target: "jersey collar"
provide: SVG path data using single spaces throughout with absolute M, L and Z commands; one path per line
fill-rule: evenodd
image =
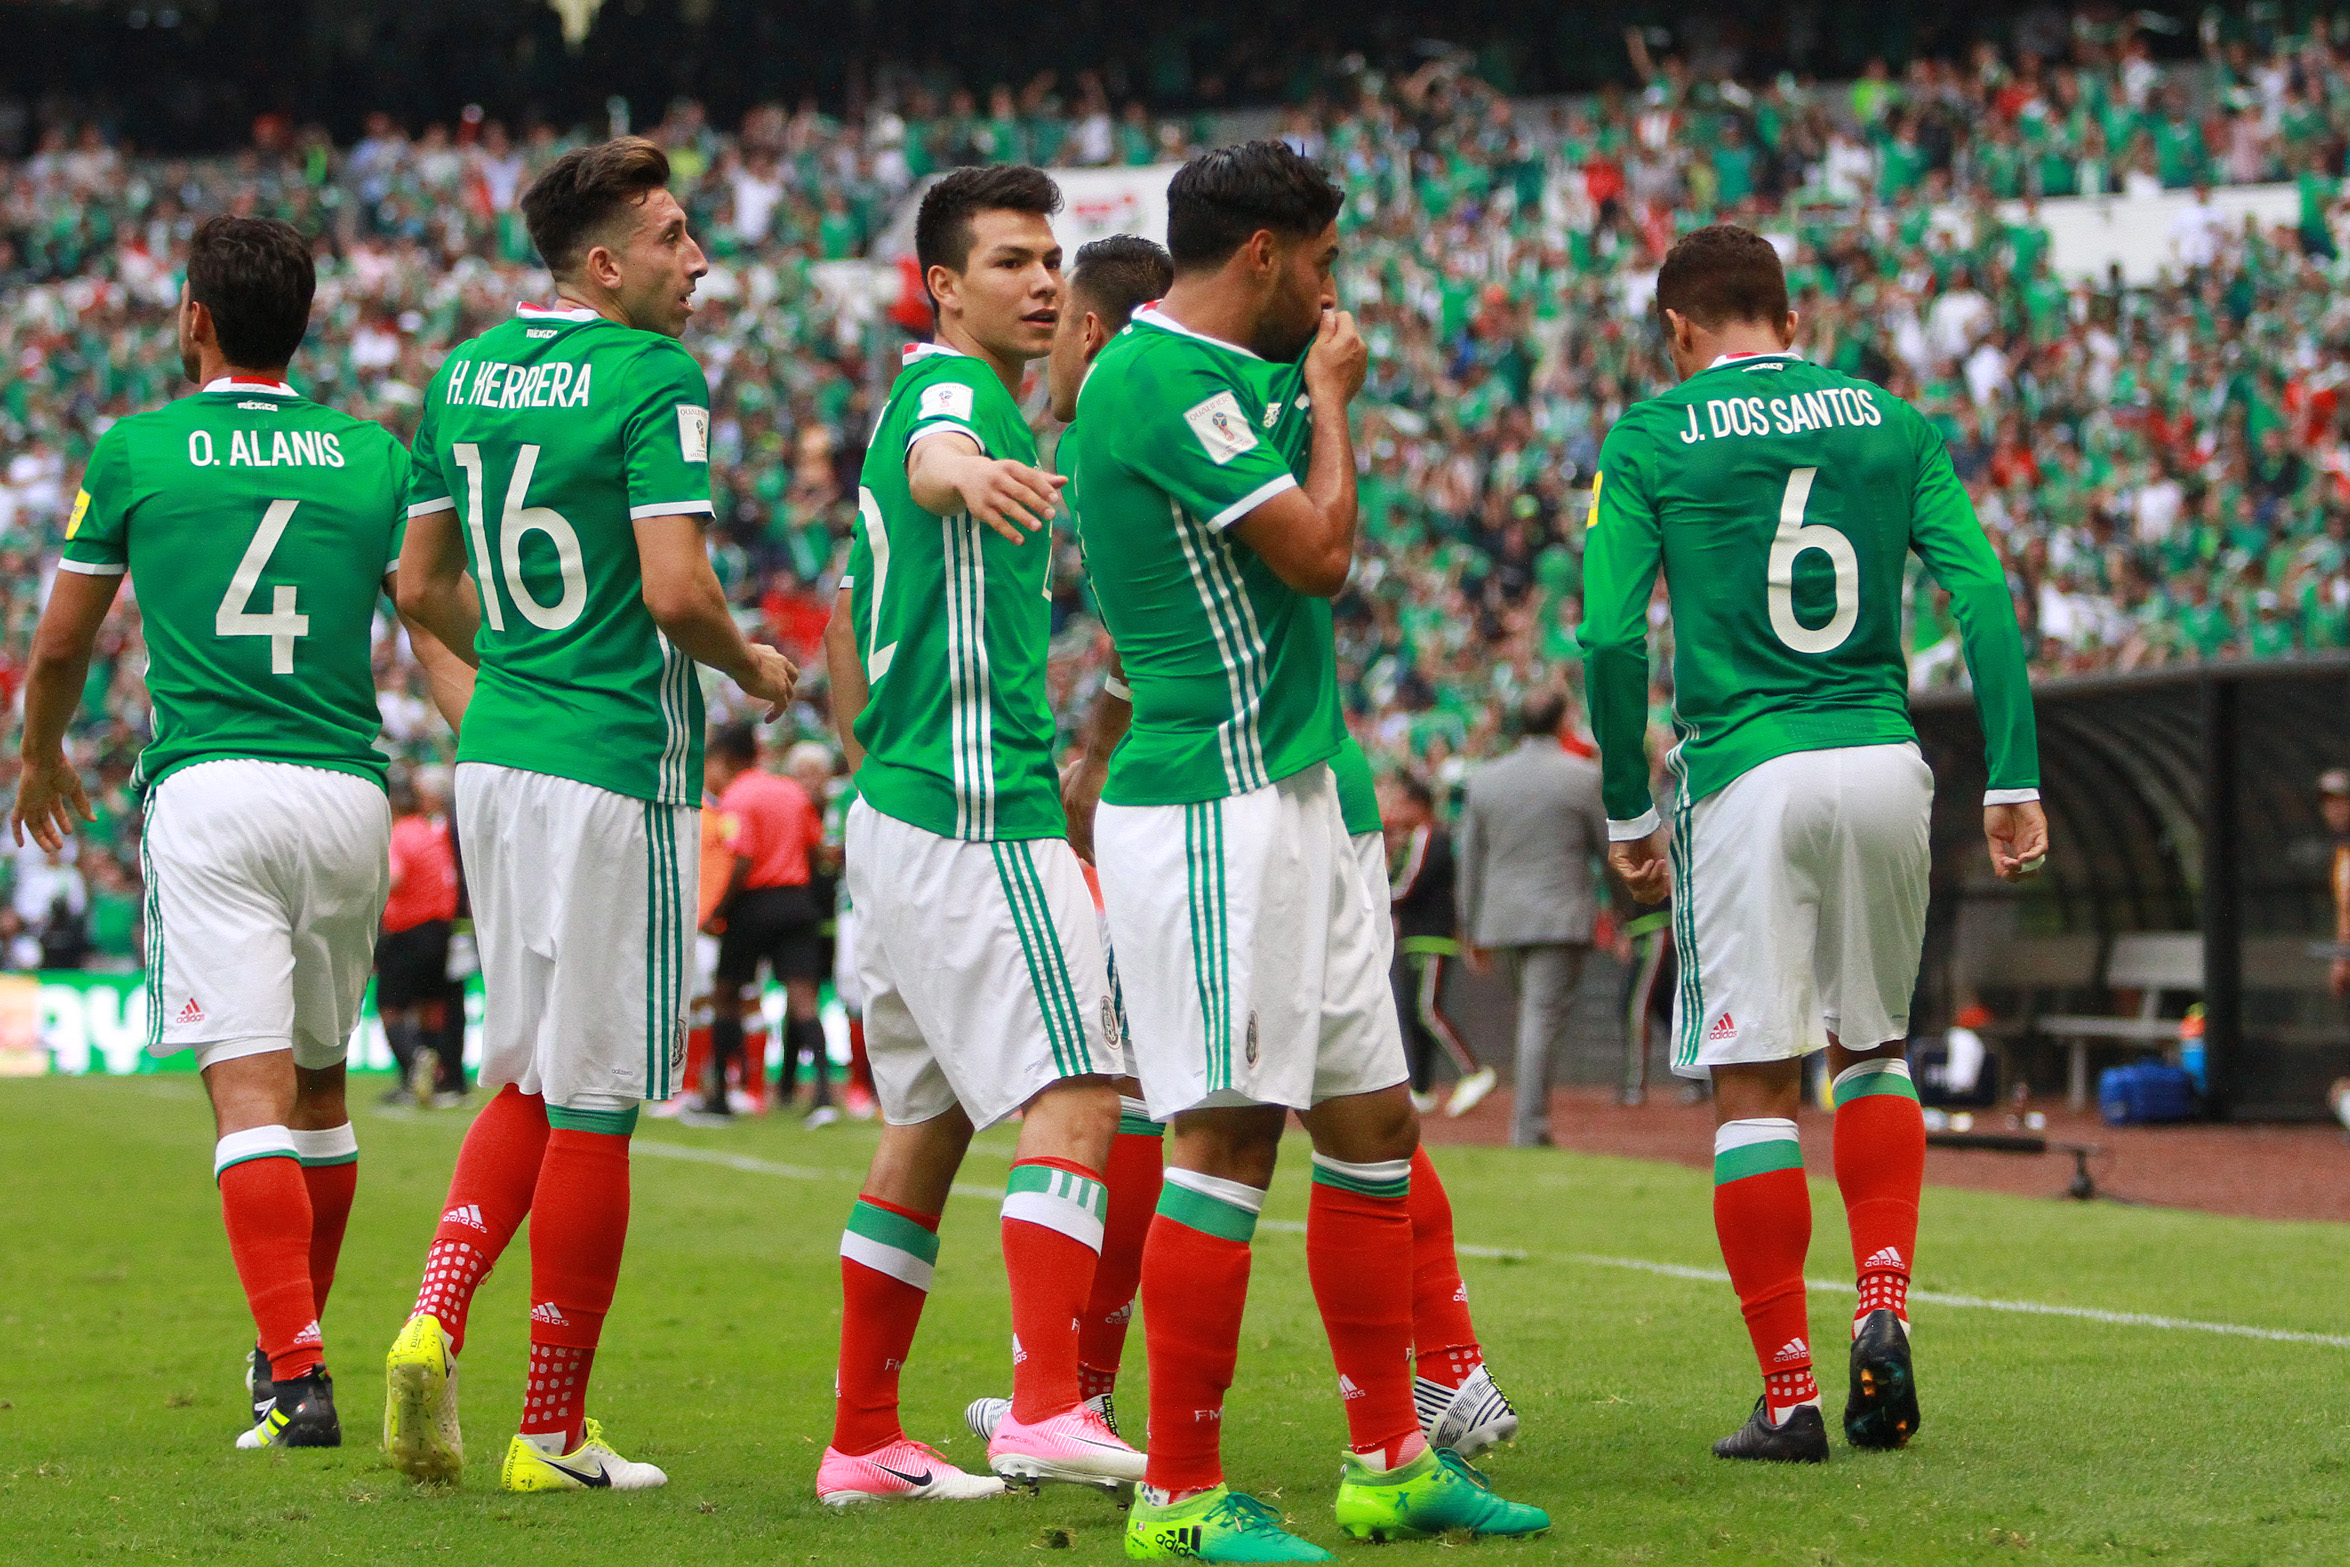
M 516 315 L 522 318 L 584 322 L 602 319 L 598 312 L 584 307 L 562 308 L 544 307 L 528 301 L 517 302 Z
M 1241 355 L 1252 360 L 1261 360 L 1261 356 L 1249 349 L 1192 329 L 1165 312 L 1161 302 L 1153 301 L 1140 306 L 1133 314 L 1131 321 L 1136 324 L 1151 326 L 1216 346 Z
M 220 392 L 290 397 L 299 395 L 286 381 L 249 377 L 221 376 L 206 384 L 201 391 L 208 393 Z
M 1767 359 L 1786 361 L 1799 361 L 1802 356 L 1791 350 L 1732 355 L 1728 354 L 1719 355 L 1707 368 L 1709 369 Z
M 933 342 L 910 342 L 903 346 L 902 365 L 909 365 L 920 359 L 933 356 L 970 357 L 945 345 Z

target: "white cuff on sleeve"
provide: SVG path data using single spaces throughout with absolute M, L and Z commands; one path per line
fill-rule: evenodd
M 1640 817 L 1629 821 L 1610 819 L 1608 823 L 1609 838 L 1610 842 L 1624 842 L 1644 839 L 1654 833 L 1661 825 L 1661 819 L 1657 810 L 1653 806 Z
M 61 558 L 57 563 L 60 570 L 91 576 L 112 576 L 127 574 L 127 563 L 103 563 L 82 561 L 69 558 Z
M 457 509 L 453 497 L 445 497 L 414 503 L 407 508 L 407 515 L 411 520 L 443 511 Z
M 1987 807 L 1992 806 L 2039 802 L 2040 792 L 2037 788 L 1987 789 L 1982 803 Z
M 1222 530 L 1235 523 L 1276 495 L 1286 490 L 1298 487 L 1296 479 L 1285 473 L 1267 482 L 1231 504 L 1206 521 L 1211 530 Z
M 1102 685 L 1103 694 L 1121 701 L 1132 703 L 1130 688 L 1125 681 L 1115 676 L 1107 676 Z
M 629 515 L 632 521 L 671 515 L 713 514 L 713 505 L 708 499 L 649 503 L 630 507 Z

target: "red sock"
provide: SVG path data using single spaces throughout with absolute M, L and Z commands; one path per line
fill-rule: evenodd
M 840 1357 L 836 1374 L 836 1409 L 832 1448 L 847 1456 L 868 1454 L 903 1437 L 898 1408 L 900 1374 L 915 1336 L 937 1258 L 939 1217 L 862 1194 L 852 1209 L 841 1244 L 843 1301 Z
M 274 1151 L 249 1155 L 219 1170 L 217 1179 L 230 1249 L 256 1324 L 260 1348 L 270 1359 L 273 1378 L 292 1378 L 323 1362 L 323 1348 L 309 1270 L 312 1214 L 301 1170 L 289 1144 Z M 282 1126 L 258 1131 L 284 1134 Z
M 1107 1191 L 1102 1181 L 1082 1164 L 1061 1158 L 1038 1157 L 1018 1159 L 1012 1167 L 1002 1211 L 1002 1243 L 1009 1279 L 1015 1346 L 1012 1419 L 1028 1424 L 1070 1410 L 1079 1401 L 1078 1321 L 1091 1290 L 1107 1214 Z
M 1726 1123 L 1716 1131 L 1714 1214 L 1719 1241 L 1765 1382 L 1770 1418 L 1776 1423 L 1787 1408 L 1819 1397 L 1812 1366 L 1803 1270 L 1811 1231 L 1811 1206 L 1793 1120 L 1743 1120 Z
M 1906 1321 L 1906 1302 L 1917 1235 L 1925 1149 L 1925 1127 L 1905 1061 L 1869 1059 L 1840 1074 L 1835 1085 L 1834 1169 L 1846 1209 L 1858 1284 L 1855 1323 L 1876 1309 L 1891 1308 Z
M 1206 1191 L 1182 1182 L 1207 1180 L 1187 1172 L 1169 1171 L 1146 1241 L 1140 1279 L 1150 1377 L 1150 1437 L 1145 1482 L 1173 1499 L 1221 1483 L 1220 1436 L 1223 1401 L 1233 1379 L 1251 1261 L 1250 1244 L 1263 1194 L 1238 1191 L 1236 1182 L 1218 1181 Z
M 463 1142 L 412 1314 L 431 1313 L 452 1336 L 454 1351 L 462 1351 L 472 1297 L 530 1210 L 550 1132 L 543 1097 L 523 1094 L 508 1084 L 480 1111 Z
M 565 1453 L 580 1445 L 589 1367 L 595 1347 L 611 1303 L 623 1255 L 630 1201 L 628 1132 L 593 1131 L 558 1125 L 551 1128 L 532 1201 L 531 1268 L 531 1364 L 565 1365 L 561 1400 L 525 1415 L 525 1434 L 563 1434 Z M 553 1407 L 565 1410 L 564 1425 L 553 1425 Z M 554 1110 L 549 1119 L 560 1120 L 575 1112 Z
M 848 1019 L 849 1044 L 851 1057 L 850 1068 L 850 1083 L 870 1096 L 876 1093 L 865 1041 L 864 1024 L 861 1016 Z
M 1140 1280 L 1143 1250 L 1159 1198 L 1162 1176 L 1162 1134 L 1122 1131 L 1113 1139 L 1107 1168 L 1108 1214 L 1091 1290 L 1080 1319 L 1078 1342 L 1080 1397 L 1089 1399 L 1110 1393 L 1115 1385 Z
M 1412 1311 L 1415 1374 L 1451 1388 L 1458 1387 L 1483 1363 L 1456 1254 L 1452 1207 L 1424 1146 L 1415 1152 L 1412 1163 L 1409 1208 L 1412 1230 L 1413 1282 Z
M 525 1436 L 560 1436 L 562 1453 L 574 1452 L 583 1440 L 585 1391 L 596 1349 L 547 1342 L 538 1338 L 534 1321 L 534 1334 L 530 1345 L 525 1407 L 519 1430 Z
M 308 1261 L 314 1304 L 322 1315 L 336 1271 L 355 1193 L 358 1173 L 356 1161 L 337 1164 L 304 1166 L 302 1172 L 313 1214 Z
M 1412 1344 L 1413 1242 L 1409 1204 L 1410 1161 L 1344 1163 L 1314 1155 L 1306 1243 L 1309 1278 L 1334 1357 L 1353 1449 L 1379 1469 L 1393 1468 L 1416 1457 L 1425 1444 L 1412 1399 L 1410 1356 Z

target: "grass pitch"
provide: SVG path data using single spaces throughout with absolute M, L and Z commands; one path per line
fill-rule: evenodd
M 631 1242 L 590 1405 L 621 1450 L 669 1469 L 657 1493 L 507 1497 L 493 1488 L 524 1369 L 527 1263 L 519 1246 L 478 1297 L 464 1370 L 470 1468 L 459 1492 L 419 1493 L 379 1459 L 380 1361 L 410 1301 L 467 1114 L 362 1114 L 359 1201 L 325 1324 L 348 1445 L 338 1452 L 239 1453 L 241 1356 L 252 1337 L 206 1177 L 210 1118 L 192 1077 L 0 1081 L 0 1180 L 13 1208 L 0 1301 L 0 1558 L 13 1563 L 137 1560 L 230 1562 L 915 1563 L 1119 1559 L 1120 1512 L 1098 1494 L 1065 1488 L 989 1502 L 831 1513 L 813 1500 L 813 1471 L 829 1430 L 839 1228 L 875 1134 L 866 1126 L 808 1132 L 781 1120 L 704 1133 L 646 1121 L 636 1166 Z M 1948 1305 L 1916 1307 L 1925 1425 L 1911 1449 L 1799 1470 L 1724 1465 L 1706 1447 L 1744 1418 L 1756 1379 L 1727 1284 L 1600 1264 L 1593 1257 L 1718 1268 L 1702 1172 L 1566 1154 L 1447 1149 L 1440 1156 L 1465 1244 L 1527 1254 L 1463 1259 L 1482 1334 L 1527 1434 L 1486 1464 L 1503 1494 L 1548 1507 L 1557 1527 L 1542 1541 L 1464 1546 L 1482 1560 L 1649 1563 L 2274 1562 L 2343 1560 L 2350 1348 Z M 1929 1190 L 1920 1289 L 2318 1334 L 2343 1333 L 2350 1272 L 2340 1229 Z M 1344 1428 L 1294 1229 L 1263 1231 L 1226 1444 L 1232 1478 L 1289 1509 L 1294 1527 L 1356 1561 L 1372 1548 L 1340 1543 L 1328 1509 Z M 1007 1390 L 1008 1316 L 992 1205 L 976 1195 L 950 1204 L 937 1282 L 906 1382 L 907 1427 L 971 1468 L 983 1461 L 959 1414 L 972 1395 Z M 1834 1188 L 1817 1185 L 1813 1277 L 1844 1277 L 1849 1261 Z M 1294 1149 L 1266 1212 L 1273 1226 L 1303 1218 L 1302 1149 Z M 964 1175 L 974 1189 L 1002 1179 L 1011 1138 L 985 1136 Z M 1838 1344 L 1846 1301 L 1814 1295 L 1815 1337 Z M 1122 1407 L 1137 1426 L 1144 1407 L 1138 1328 Z M 1821 1358 L 1832 1424 L 1845 1388 L 1840 1357 Z M 1395 1562 L 1452 1546 L 1379 1547 Z

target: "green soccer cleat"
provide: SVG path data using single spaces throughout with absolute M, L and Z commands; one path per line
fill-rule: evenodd
M 1125 1536 L 1126 1555 L 1137 1560 L 1192 1560 L 1212 1562 L 1321 1562 L 1334 1560 L 1329 1552 L 1285 1530 L 1280 1512 L 1252 1497 L 1222 1485 L 1177 1503 L 1154 1507 L 1138 1495 L 1131 1508 Z
M 435 1316 L 423 1312 L 408 1319 L 386 1358 L 387 1394 L 383 1444 L 394 1468 L 417 1482 L 455 1485 L 462 1479 L 463 1449 L 458 1413 L 456 1356 L 449 1349 L 450 1337 Z
M 1449 1448 L 1428 1448 L 1409 1464 L 1384 1472 L 1370 1470 L 1356 1453 L 1345 1453 L 1335 1508 L 1338 1525 L 1352 1537 L 1379 1542 L 1425 1538 L 1457 1531 L 1480 1535 L 1523 1537 L 1541 1534 L 1551 1527 L 1546 1511 L 1495 1496 L 1482 1474 Z

